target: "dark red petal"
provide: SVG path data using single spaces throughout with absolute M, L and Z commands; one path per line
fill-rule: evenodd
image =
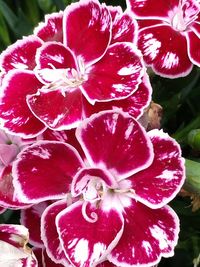
M 58 141 L 67 143 L 71 145 L 76 149 L 83 160 L 85 159 L 85 156 L 83 151 L 75 135 L 75 129 L 68 130 L 64 131 L 56 131 L 49 129 L 46 130 L 46 131 L 42 133 L 38 140 L 43 140 Z
M 88 75 L 88 79 L 83 83 L 81 87 L 85 96 L 87 97 L 88 101 L 92 104 L 97 101 L 108 101 L 112 100 L 123 99 L 127 97 L 137 90 L 138 87 L 141 82 L 144 72 L 144 68 L 143 63 L 141 60 L 141 56 L 140 51 L 135 48 L 134 44 L 126 42 L 118 43 L 110 45 L 105 55 L 95 64 L 87 68 L 86 72 Z
M 169 22 L 169 11 L 172 11 L 179 6 L 179 0 L 162 0 L 154 2 L 156 1 L 154 0 L 126 0 L 128 8 L 129 9 L 131 9 L 134 14 L 137 18 L 150 19 L 148 18 L 163 19 Z
M 200 67 L 200 33 L 198 37 L 194 32 L 191 31 L 186 34 L 186 37 L 188 45 L 188 54 L 192 63 Z
M 127 112 L 136 119 L 142 115 L 145 108 L 150 104 L 151 98 L 152 88 L 147 75 L 143 76 L 143 81 L 139 86 L 136 92 L 135 92 L 130 96 L 122 100 L 115 100 L 107 102 L 96 102 L 95 105 L 91 105 L 86 101 L 84 101 L 84 108 L 87 118 L 91 115 L 100 111 L 109 110 L 113 110 L 117 108 L 121 109 L 122 111 Z
M 41 230 L 40 232 L 41 224 L 41 218 L 42 214 L 47 207 L 50 203 L 50 202 L 45 201 L 47 202 L 42 202 L 31 207 L 30 208 L 21 210 L 21 214 L 20 223 L 29 229 L 29 243 L 34 246 L 43 248 L 44 245 L 41 239 Z
M 101 57 L 105 52 L 110 41 L 111 35 L 111 17 L 109 12 L 105 5 L 100 5 L 98 1 L 86 0 L 73 4 L 66 8 L 64 12 L 64 44 L 70 48 L 74 52 L 76 56 L 80 57 L 86 63 L 90 62 L 95 61 Z
M 34 34 L 41 38 L 44 42 L 51 41 L 63 42 L 63 27 L 62 29 L 63 21 L 63 13 L 61 10 L 59 13 L 55 13 L 48 15 L 45 16 L 45 22 L 40 23 L 35 29 L 34 32 Z
M 157 264 L 160 260 L 162 256 L 167 257 L 173 256 L 173 250 L 177 243 L 178 236 L 179 230 L 179 221 L 177 216 L 173 210 L 170 207 L 166 206 L 160 209 L 153 210 L 136 201 L 132 201 L 132 206 L 125 208 L 124 213 L 125 224 L 123 234 L 121 238 L 116 247 L 112 250 L 110 256 L 109 254 L 107 259 L 118 266 L 134 267 L 139 266 L 153 266 Z
M 23 209 L 30 206 L 20 201 L 16 198 L 15 197 L 15 190 L 13 186 L 12 168 L 11 164 L 3 169 L 0 175 L 0 205 L 6 208 L 13 209 Z
M 30 203 L 37 203 L 46 200 L 51 200 L 65 197 L 69 190 L 71 182 L 73 177 L 79 169 L 83 166 L 83 162 L 75 149 L 71 146 L 67 144 L 59 142 L 53 141 L 39 141 L 34 144 L 28 147 L 18 154 L 18 159 L 13 164 L 13 168 L 14 184 L 19 197 L 26 202 Z
M 0 116 L 1 126 L 11 133 L 17 134 L 23 138 L 31 138 L 36 136 L 45 130 L 46 127 L 33 115 L 26 103 L 26 97 L 28 94 L 32 94 L 36 93 L 38 89 L 42 86 L 32 71 L 28 71 L 12 70 L 4 77 L 3 82 L 1 89 L 0 96 Z
M 111 171 L 112 174 L 118 179 L 126 178 L 132 174 L 147 167 L 151 164 L 153 155 L 152 144 L 141 126 L 131 117 L 126 114 L 128 113 L 123 113 L 118 110 L 114 111 L 101 112 L 84 121 L 77 130 L 76 135 L 82 147 L 91 166 L 94 167 L 104 168 Z
M 105 261 L 97 265 L 97 267 L 118 267 L 116 265 L 108 261 Z
M 57 216 L 56 221 L 60 239 L 64 250 L 69 259 L 74 266 L 96 266 L 94 265 L 100 261 L 98 260 L 104 259 L 111 249 L 115 246 L 119 239 L 122 233 L 123 227 L 123 219 L 120 213 L 113 209 L 109 210 L 104 210 L 100 208 L 96 208 L 89 204 L 85 209 L 86 214 L 83 217 L 82 210 L 82 204 L 84 204 L 80 201 L 73 204 L 64 210 Z M 96 218 L 91 222 L 90 216 L 94 216 L 94 213 Z
M 42 69 L 46 68 L 48 69 L 52 69 L 52 67 L 55 67 L 55 69 L 63 69 L 72 68 L 76 69 L 76 65 L 74 56 L 69 48 L 64 47 L 61 43 L 51 42 L 46 42 L 37 52 L 37 67 L 38 69 Z
M 44 243 L 47 253 L 47 254 L 51 260 L 58 264 L 62 264 L 65 266 L 69 266 L 69 263 L 66 256 L 65 255 L 63 249 L 61 245 L 57 231 L 55 220 L 57 215 L 63 210 L 67 207 L 67 200 L 65 199 L 66 200 L 58 201 L 47 207 L 42 216 L 41 221 L 41 237 Z
M 35 57 L 37 49 L 42 45 L 42 41 L 38 38 L 35 36 L 28 36 L 21 40 L 19 40 L 15 43 L 11 45 L 1 54 L 0 59 L 0 65 L 3 71 L 7 72 L 8 71 L 14 69 L 19 69 L 23 70 L 28 69 L 32 70 L 36 67 Z
M 136 21 L 133 17 L 131 13 L 127 11 L 124 14 L 120 6 L 118 9 L 114 7 L 109 7 L 109 10 L 111 14 L 113 23 L 112 24 L 112 35 L 111 44 L 118 42 L 131 42 L 135 43 L 137 39 L 138 30 L 138 26 Z
M 66 130 L 77 127 L 77 126 L 83 117 L 82 102 L 82 95 L 81 91 L 77 88 L 63 94 L 61 90 L 49 91 L 41 91 L 36 94 L 27 96 L 27 102 L 29 107 L 34 115 L 40 120 L 48 127 L 55 130 Z
M 170 26 L 164 25 L 158 25 L 147 28 L 142 29 L 144 30 L 139 31 L 138 42 L 138 48 L 142 51 L 144 58 L 145 63 L 153 68 L 154 72 L 164 77 L 173 78 L 182 77 L 187 75 L 191 72 L 193 65 L 190 61 L 187 50 L 187 46 L 186 37 L 180 33 L 173 30 Z
M 158 208 L 163 206 L 173 199 L 180 190 L 183 184 L 185 179 L 185 175 L 184 160 L 181 156 L 181 151 L 177 142 L 161 131 L 153 130 L 148 133 L 152 141 L 154 149 L 154 159 L 152 164 L 146 169 L 128 178 L 132 181 L 132 187 L 135 191 L 136 199 L 140 201 L 146 205 L 152 208 Z

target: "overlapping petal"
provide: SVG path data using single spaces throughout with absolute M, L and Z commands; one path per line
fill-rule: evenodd
M 72 68 L 76 69 L 76 65 L 74 55 L 73 55 L 71 50 L 60 43 L 56 42 L 46 42 L 41 48 L 37 50 L 37 55 L 36 59 L 37 63 L 37 67 L 39 70 L 46 69 L 53 69 L 55 72 L 55 69 L 68 69 L 66 68 L 72 69 Z
M 199 67 L 200 67 L 200 34 L 198 37 L 195 33 L 191 31 L 187 33 L 186 37 L 188 45 L 188 54 L 190 58 L 191 62 Z
M 82 102 L 84 103 L 84 110 L 87 118 L 91 115 L 100 111 L 111 110 L 113 110 L 117 108 L 123 111 L 123 112 L 127 112 L 132 116 L 137 119 L 143 114 L 145 108 L 149 105 L 151 100 L 152 88 L 147 75 L 144 75 L 143 79 L 135 93 L 125 99 L 119 100 L 115 100 L 107 102 L 96 102 L 95 105 L 91 105 L 86 101 Z
M 83 94 L 85 95 L 89 102 L 93 104 L 97 101 L 106 101 L 111 100 L 122 99 L 127 97 L 135 92 L 141 82 L 142 78 L 144 74 L 144 67 L 142 62 L 140 53 L 133 44 L 126 42 L 122 42 L 120 43 L 116 43 L 112 45 L 107 49 L 106 53 L 102 59 L 95 64 L 87 68 L 86 72 L 88 76 L 88 79 L 81 86 Z
M 41 237 L 44 243 L 46 250 L 47 254 L 50 258 L 52 260 L 57 264 L 63 264 L 64 266 L 68 266 L 70 265 L 68 260 L 65 254 L 64 253 L 58 234 L 56 227 L 55 220 L 57 215 L 63 210 L 67 207 L 67 202 L 66 200 L 62 200 L 54 203 L 46 208 L 46 209 L 42 215 L 41 222 Z
M 145 63 L 153 68 L 154 72 L 164 77 L 176 78 L 177 77 L 186 76 L 191 70 L 193 66 L 188 56 L 187 51 L 187 44 L 185 36 L 173 30 L 170 26 L 166 25 L 159 25 L 145 28 L 139 32 L 138 41 L 138 46 L 142 53 L 144 57 Z
M 19 40 L 14 44 L 11 45 L 1 54 L 0 59 L 0 66 L 3 71 L 6 72 L 13 69 L 19 69 L 24 70 L 26 69 L 33 70 L 36 65 L 35 60 L 36 52 L 38 48 L 42 45 L 42 40 L 35 36 L 28 36 L 21 40 Z
M 147 168 L 143 170 L 128 178 L 132 183 L 132 187 L 135 191 L 136 199 L 142 202 L 146 205 L 152 208 L 158 208 L 163 206 L 173 199 L 180 190 L 183 184 L 185 177 L 184 160 L 181 156 L 181 151 L 179 145 L 171 138 L 166 134 L 161 131 L 157 130 L 153 130 L 148 133 L 150 137 L 153 144 L 154 150 L 154 159 L 152 164 Z
M 15 189 L 13 185 L 12 167 L 13 166 L 9 165 L 3 169 L 0 175 L 0 205 L 3 207 L 11 209 L 21 209 L 26 208 L 30 205 L 28 205 L 22 201 L 21 201 L 16 197 L 16 193 Z
M 42 22 L 35 28 L 34 33 L 36 35 L 44 41 L 46 42 L 48 41 L 52 41 L 63 42 L 63 13 L 61 10 L 59 13 L 55 13 L 48 15 L 45 16 L 45 22 Z
M 172 256 L 173 254 L 174 247 L 177 243 L 179 228 L 179 221 L 177 216 L 173 210 L 170 207 L 166 206 L 160 209 L 153 210 L 136 201 L 132 200 L 132 205 L 124 209 L 124 214 L 125 224 L 123 234 L 120 240 L 116 246 L 112 251 L 108 257 L 109 261 L 118 266 L 134 267 L 139 266 L 152 266 L 156 264 L 161 260 L 161 256 L 168 257 Z
M 0 117 L 1 127 L 5 128 L 8 132 L 14 133 L 24 138 L 31 138 L 36 136 L 45 130 L 45 125 L 38 120 L 32 113 L 29 109 L 26 103 L 26 94 L 35 94 L 41 86 L 41 84 L 35 76 L 32 71 L 24 70 L 25 71 L 17 70 L 11 70 L 6 76 L 3 80 L 0 95 Z
M 108 7 L 112 18 L 112 35 L 111 44 L 118 42 L 131 42 L 135 43 L 137 39 L 138 27 L 136 20 L 133 18 L 131 14 L 127 11 L 123 13 L 121 7 L 116 7 L 110 6 Z
M 128 8 L 131 9 L 135 16 L 140 19 L 161 19 L 167 21 L 169 21 L 169 10 L 172 10 L 178 7 L 179 3 L 179 0 L 161 0 L 156 2 L 153 0 L 126 0 Z
M 51 200 L 60 198 L 64 198 L 69 190 L 71 182 L 73 177 L 79 169 L 83 166 L 83 162 L 75 149 L 71 146 L 67 144 L 59 142 L 53 141 L 39 141 L 23 150 L 18 155 L 18 159 L 13 164 L 13 174 L 14 180 L 13 180 L 15 187 L 18 192 L 18 196 L 26 203 L 37 203 L 46 200 Z
M 153 155 L 151 142 L 146 135 L 142 127 L 132 118 L 125 113 L 121 113 L 118 109 L 117 111 L 113 111 L 101 112 L 96 115 L 94 115 L 87 119 L 82 124 L 77 130 L 77 137 L 82 147 L 91 166 L 95 166 L 109 170 L 118 179 L 126 178 L 132 174 L 147 167 L 151 163 Z
M 77 127 L 80 121 L 82 121 L 83 117 L 82 95 L 80 89 L 72 89 L 72 91 L 63 94 L 61 90 L 47 91 L 39 91 L 35 94 L 27 96 L 27 103 L 32 113 L 48 127 L 54 130 L 66 130 Z
M 100 5 L 98 1 L 94 0 L 86 0 L 69 6 L 64 12 L 63 33 L 64 31 L 64 45 L 68 46 L 75 54 L 79 58 L 81 58 L 84 62 L 86 64 L 96 61 L 103 55 L 107 48 L 109 44 L 111 37 L 111 28 L 112 24 L 110 13 L 105 5 Z
M 28 237 L 28 229 L 21 225 L 5 224 L 1 224 L 0 227 L 0 264 L 1 266 L 32 267 L 36 267 L 38 266 L 37 261 L 34 255 L 29 247 L 27 247 Z
M 29 229 L 29 243 L 34 246 L 39 247 L 44 247 L 44 245 L 41 239 L 41 233 L 40 229 L 41 225 L 41 218 L 42 214 L 47 207 L 47 206 L 51 204 L 52 203 L 45 201 L 47 202 L 42 202 L 31 207 L 26 209 L 22 209 L 21 211 L 20 218 L 20 223 Z
M 88 216 L 88 220 L 83 217 L 82 210 L 82 202 L 78 201 L 59 213 L 56 219 L 59 236 L 64 250 L 67 255 L 74 266 L 94 266 L 101 260 L 105 259 L 106 256 L 110 251 L 116 244 L 121 236 L 123 228 L 123 219 L 121 215 L 113 209 L 106 211 L 100 208 L 97 209 L 88 203 L 87 207 L 85 212 L 88 213 L 84 216 Z M 93 217 L 94 213 L 96 216 Z M 66 225 L 68 226 L 66 229 Z

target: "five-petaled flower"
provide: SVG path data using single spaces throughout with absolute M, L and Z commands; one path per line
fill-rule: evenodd
M 0 124 L 6 131 L 19 135 L 24 138 L 35 137 L 48 127 L 54 130 L 66 130 L 77 127 L 81 120 L 100 110 L 110 109 L 117 106 L 125 111 L 129 111 L 134 117 L 138 117 L 150 100 L 151 88 L 144 76 L 145 70 L 140 51 L 136 48 L 137 30 L 137 23 L 127 12 L 123 13 L 120 8 L 108 7 L 104 4 L 100 4 L 97 0 L 83 0 L 67 7 L 64 12 L 51 15 L 46 17 L 46 21 L 38 26 L 33 35 L 26 37 L 7 48 L 0 57 L 0 64 L 3 74 L 0 97 Z
M 173 249 L 177 242 L 179 227 L 178 218 L 172 209 L 166 205 L 179 191 L 184 181 L 184 164 L 179 145 L 163 131 L 153 130 L 147 133 L 140 124 L 126 113 L 117 110 L 98 113 L 83 121 L 76 131 L 76 136 L 85 154 L 84 161 L 73 147 L 66 143 L 55 141 L 39 141 L 21 151 L 13 165 L 14 185 L 22 201 L 26 203 L 38 203 L 43 201 L 61 199 L 48 206 L 43 212 L 41 224 L 41 236 L 49 256 L 53 261 L 66 265 L 70 263 L 76 266 L 94 266 L 106 260 L 117 266 L 153 266 L 160 261 L 161 256 L 168 257 L 173 255 Z
M 185 76 L 189 74 L 192 69 L 193 65 L 200 66 L 200 18 L 199 14 L 200 10 L 200 6 L 199 1 L 193 0 L 162 0 L 158 1 L 152 0 L 127 0 L 128 9 L 131 9 L 134 14 L 134 17 L 138 19 L 140 27 L 138 38 L 138 46 L 143 54 L 145 63 L 152 68 L 155 73 L 165 77 L 174 78 Z

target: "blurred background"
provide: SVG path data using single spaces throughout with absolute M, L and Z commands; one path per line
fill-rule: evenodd
M 180 144 L 182 148 L 184 157 L 193 161 L 186 161 L 186 166 L 188 166 L 187 175 L 187 180 L 183 190 L 180 193 L 170 204 L 178 214 L 181 224 L 180 239 L 173 258 L 163 259 L 158 267 L 199 267 L 200 255 L 200 187 L 200 156 L 200 70 L 195 67 L 190 75 L 184 78 L 171 80 L 157 76 L 150 72 L 151 81 L 153 89 L 153 102 L 160 104 L 159 109 L 152 109 L 153 115 L 157 120 L 158 125 L 176 139 Z M 65 9 L 66 6 L 77 1 L 69 0 L 0 0 L 0 52 L 3 51 L 6 47 L 24 36 L 32 33 L 35 26 L 44 19 L 44 15 L 50 13 Z M 0 215 L 0 223 L 19 223 L 19 211 L 12 211 L 8 210 L 4 214 Z M 125 0 L 105 0 L 106 4 L 111 5 L 119 5 L 125 10 Z

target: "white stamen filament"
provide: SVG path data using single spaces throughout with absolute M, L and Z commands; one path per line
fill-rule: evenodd
M 89 202 L 85 201 L 84 200 L 82 207 L 82 214 L 85 220 L 91 223 L 95 223 L 98 219 L 98 216 L 95 212 L 91 212 L 90 217 L 87 215 L 86 209 Z

